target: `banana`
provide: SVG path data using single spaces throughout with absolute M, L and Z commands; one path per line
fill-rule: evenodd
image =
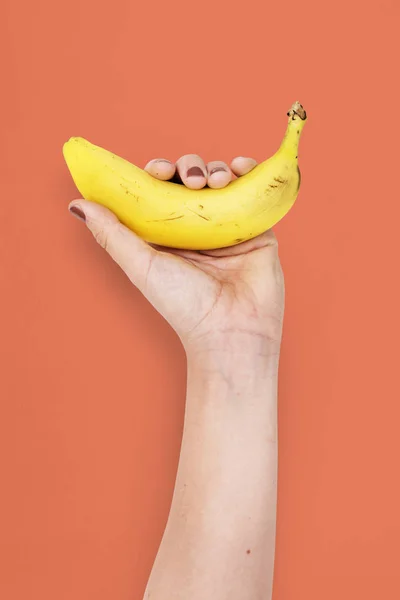
M 63 145 L 63 154 L 72 177 L 83 198 L 99 203 L 112 210 L 122 223 L 148 242 L 164 246 L 192 250 L 204 250 L 232 246 L 252 238 L 268 230 L 286 215 L 296 200 L 300 185 L 300 171 L 298 165 L 298 149 L 300 136 L 307 118 L 306 112 L 300 102 L 295 102 L 289 111 L 287 128 L 280 146 L 274 155 L 258 165 L 247 174 L 234 180 L 223 189 L 213 189 L 206 187 L 200 190 L 192 190 L 181 184 L 157 180 L 147 172 L 118 156 L 79 137 L 72 137 Z

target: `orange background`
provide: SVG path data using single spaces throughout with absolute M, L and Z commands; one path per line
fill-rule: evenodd
M 287 284 L 287 303 L 280 383 L 280 466 L 278 530 L 274 600 L 400 599 L 399 366 L 398 136 L 398 41 L 399 5 L 397 0 L 316 2 L 309 0 L 189 3 L 75 0 L 68 2 L 5 0 L 1 28 L 2 96 L 0 283 L 1 401 L 0 597 L 6 600 L 141 600 L 168 514 L 180 446 L 185 398 L 185 357 L 177 337 L 94 241 L 88 231 L 67 213 L 67 203 L 77 195 L 61 155 L 62 143 L 72 135 L 83 136 L 141 165 L 157 155 L 173 159 L 192 151 L 209 160 L 249 155 L 261 160 L 275 151 L 286 126 L 286 110 L 299 98 L 310 116 L 301 141 L 302 190 L 295 208 L 276 228 Z

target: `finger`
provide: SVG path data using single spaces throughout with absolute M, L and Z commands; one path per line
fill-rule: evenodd
M 257 161 L 251 158 L 245 157 L 237 157 L 232 160 L 230 167 L 232 171 L 235 175 L 239 177 L 244 175 L 251 171 L 257 164 Z
M 175 164 L 168 160 L 164 159 L 153 159 L 147 163 L 144 169 L 146 171 L 154 177 L 161 180 L 170 180 L 174 177 L 176 170 Z
M 183 184 L 192 189 L 202 189 L 207 183 L 207 170 L 204 162 L 198 155 L 192 154 L 188 154 L 179 158 L 176 164 L 177 170 L 181 180 L 182 180 Z
M 122 224 L 113 213 L 101 205 L 96 203 L 83 200 L 77 200 L 70 203 L 69 210 L 75 216 L 84 221 L 96 240 L 122 269 L 137 288 L 148 297 L 147 278 L 152 262 L 157 254 L 157 251 Z
M 223 188 L 231 182 L 232 178 L 232 172 L 226 163 L 219 161 L 212 161 L 207 164 L 208 182 L 208 187 L 216 189 Z
M 278 244 L 274 233 L 271 229 L 249 240 L 244 241 L 228 247 L 212 250 L 200 250 L 199 253 L 212 257 L 222 257 L 235 256 L 248 253 L 259 249 L 268 246 L 277 248 Z

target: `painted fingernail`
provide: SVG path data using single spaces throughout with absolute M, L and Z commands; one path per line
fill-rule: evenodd
M 217 172 L 222 172 L 222 171 L 226 172 L 226 169 L 224 167 L 218 166 L 216 167 L 215 167 L 210 171 L 210 175 L 212 175 Z
M 205 177 L 203 170 L 199 167 L 198 166 L 194 166 L 190 168 L 189 168 L 187 172 L 187 177 L 195 177 L 193 176 L 200 177 Z
M 84 213 L 79 207 L 75 206 L 71 206 L 69 209 L 72 214 L 77 218 L 85 222 L 86 221 L 86 217 Z

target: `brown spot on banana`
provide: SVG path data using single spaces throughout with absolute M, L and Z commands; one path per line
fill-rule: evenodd
M 301 173 L 299 168 L 297 165 L 298 178 L 298 182 L 297 191 L 299 190 L 301 182 Z
M 188 210 L 200 218 L 205 220 L 207 221 L 211 221 L 211 218 L 205 216 L 200 214 L 193 210 L 189 208 L 188 209 Z

